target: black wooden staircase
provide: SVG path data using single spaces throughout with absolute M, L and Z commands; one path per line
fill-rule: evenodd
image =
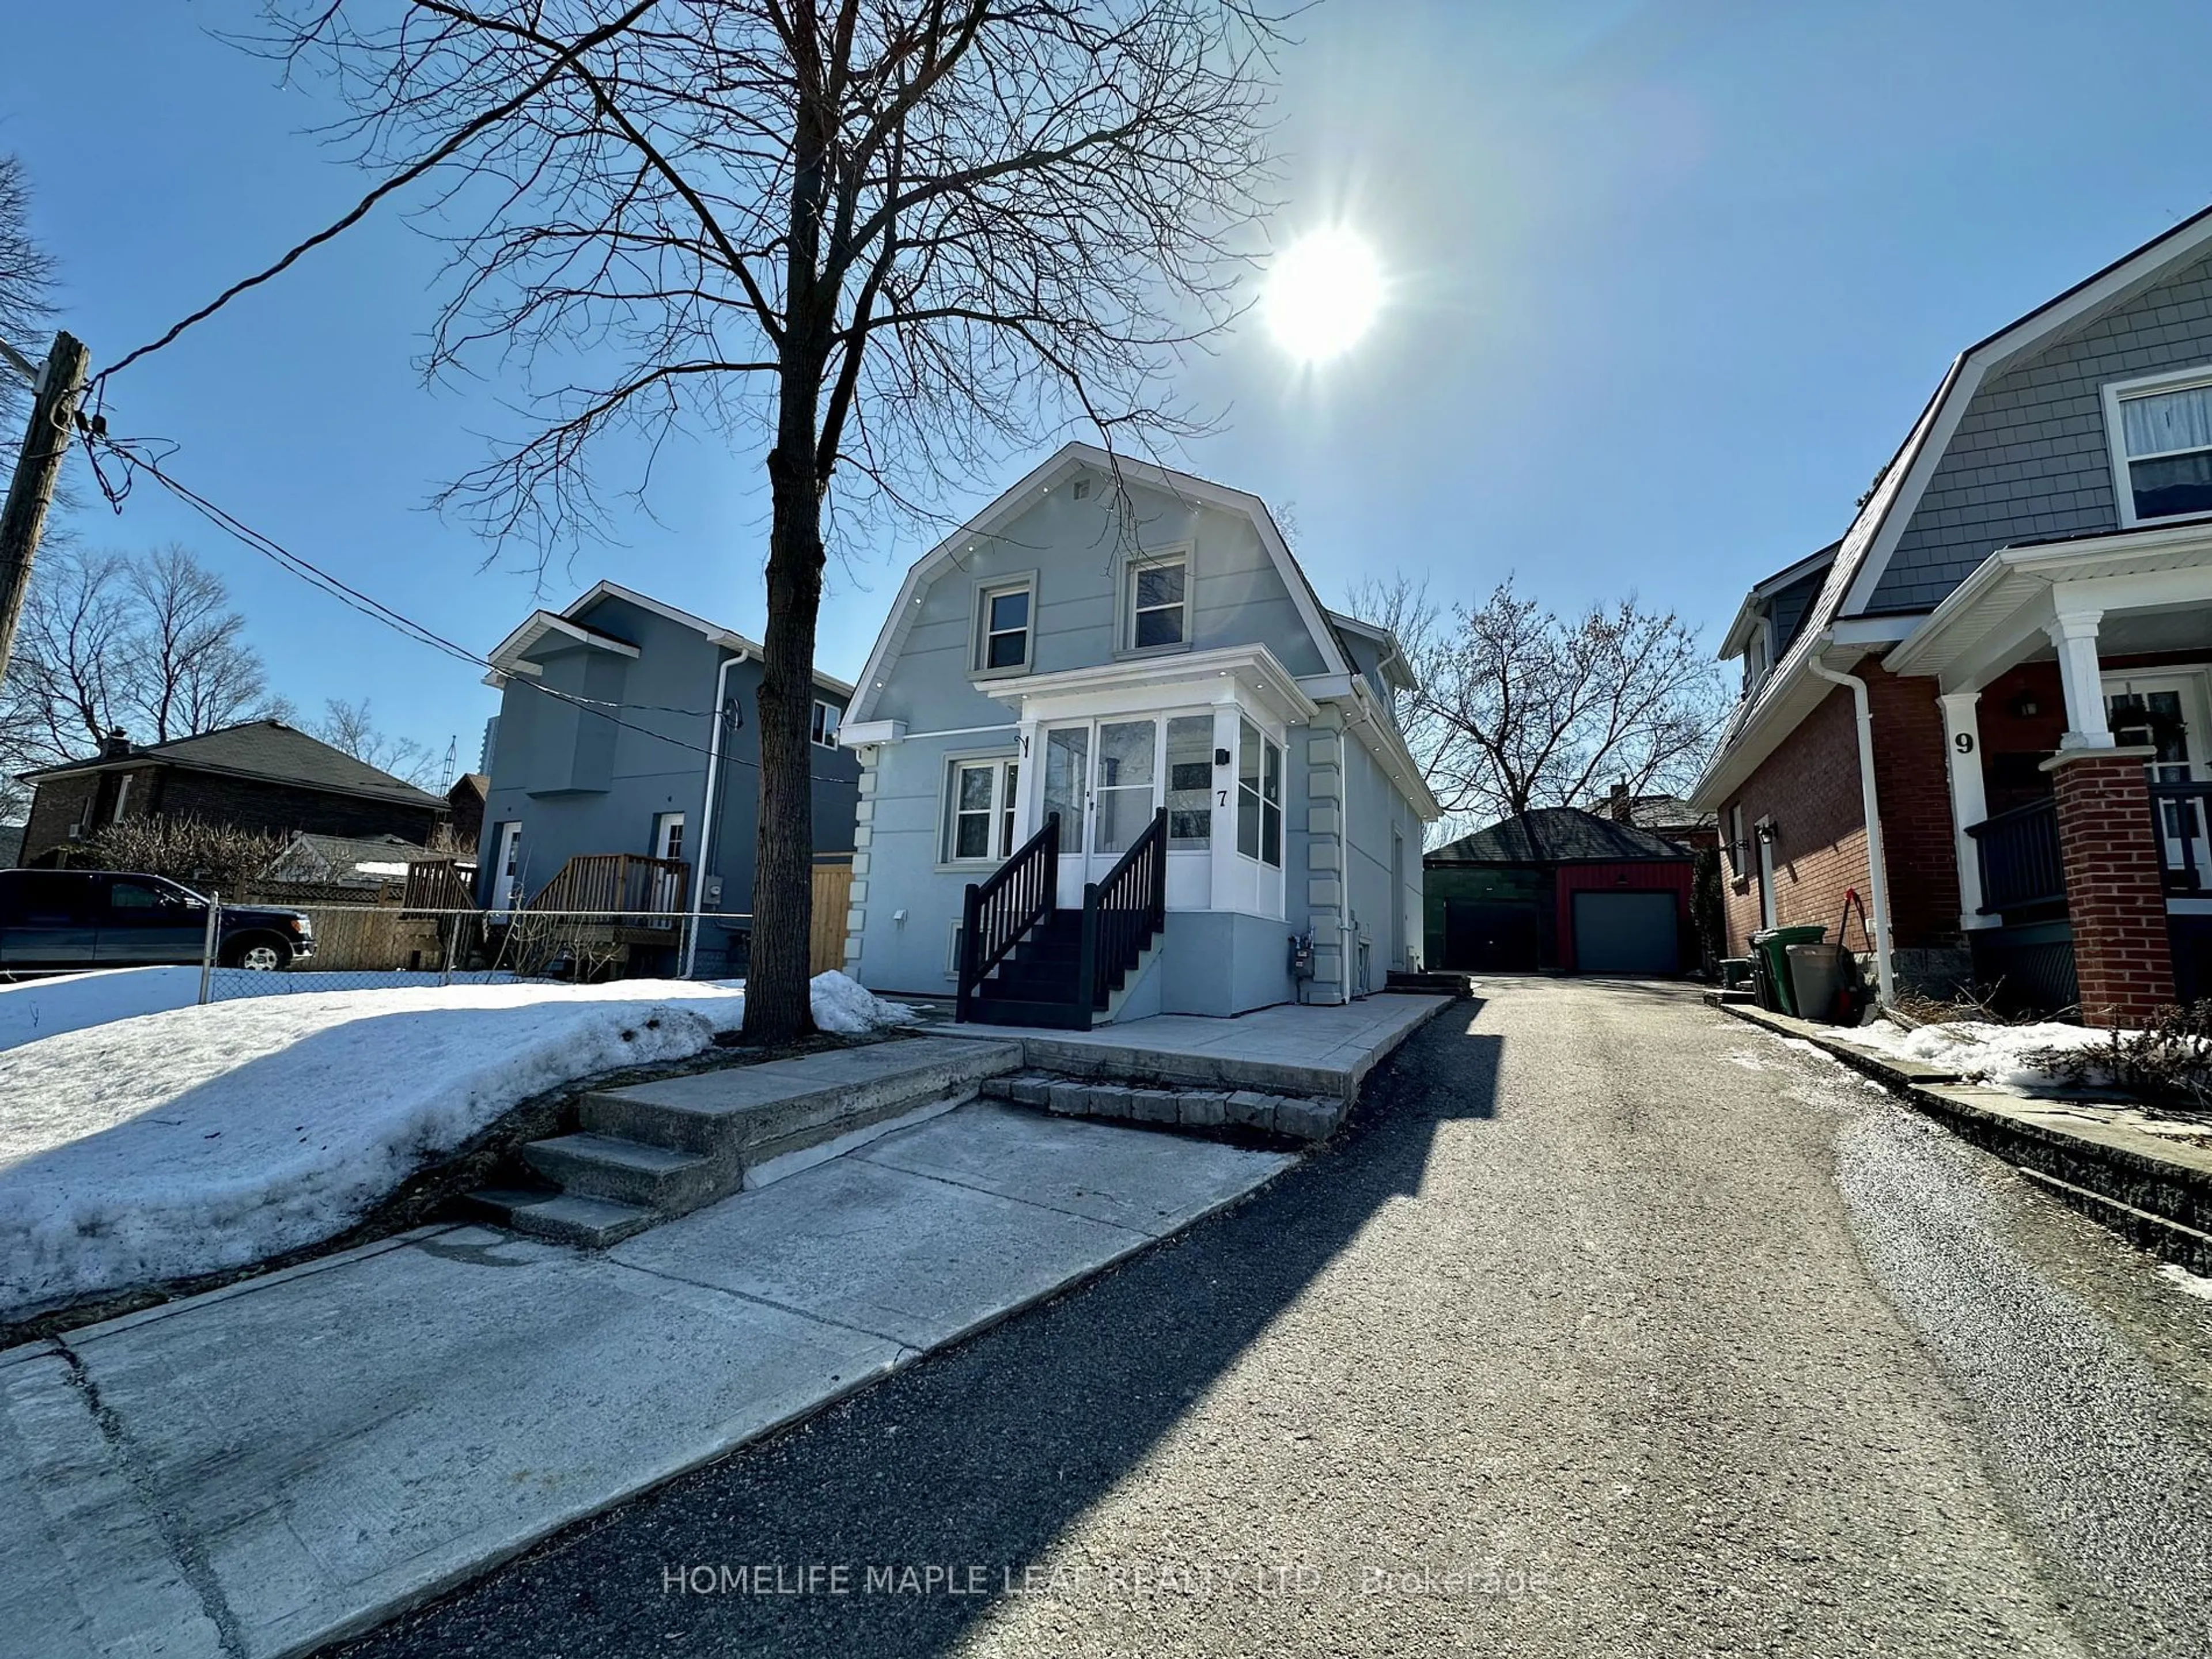
M 1164 926 L 1167 814 L 1163 808 L 1102 881 L 1086 884 L 1081 909 L 1056 908 L 1060 817 L 1053 813 L 1038 833 L 984 883 L 969 884 L 965 896 L 956 1010 L 957 1021 L 1085 1030 L 1104 1012 Z

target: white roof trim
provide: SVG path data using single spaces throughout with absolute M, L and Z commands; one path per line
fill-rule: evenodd
M 1838 555 L 1839 545 L 1832 543 L 1750 587 L 1723 638 L 1716 657 L 1723 661 L 1740 655 L 1747 645 L 1753 628 L 1761 617 L 1759 603 L 1817 571 L 1832 565 Z
M 1187 473 L 1113 454 L 1093 444 L 1071 441 L 998 495 L 952 535 L 945 538 L 909 568 L 860 675 L 848 716 L 866 721 L 888 664 L 902 645 L 919 604 L 921 588 L 975 542 L 994 539 L 1004 526 L 1066 477 L 1083 469 L 1158 489 L 1198 504 L 1243 514 L 1251 520 L 1326 664 L 1335 672 L 1352 672 L 1322 605 L 1261 498 Z
M 1310 721 L 1319 708 L 1298 681 L 1264 644 L 1252 644 L 1171 655 L 1129 659 L 1052 673 L 1008 677 L 975 682 L 975 689 L 993 700 L 1025 710 L 1029 704 L 1142 688 L 1149 690 L 1212 683 L 1224 677 L 1249 682 L 1263 695 L 1273 697 L 1291 718 Z
M 559 635 L 592 648 L 601 649 L 635 659 L 641 654 L 635 646 L 575 624 L 564 616 L 541 610 L 534 612 L 505 638 L 489 656 L 495 672 L 504 673 L 523 672 L 536 675 L 538 666 L 521 661 L 522 655 L 534 647 L 549 635 Z
M 1358 635 L 1384 647 L 1377 665 L 1386 681 L 1401 690 L 1416 690 L 1419 687 L 1394 629 L 1331 609 L 1324 612 L 1334 626 Z
M 1987 379 L 2080 322 L 2212 245 L 2212 209 L 2197 214 L 1961 354 L 1937 395 L 1932 420 L 1924 423 L 1909 462 L 1910 476 L 1861 560 L 1838 614 L 1859 615 L 1868 607 L 1919 500 L 1974 395 Z
M 741 658 L 762 659 L 763 647 L 751 639 L 614 581 L 602 580 L 558 613 L 539 610 L 514 630 L 490 654 L 494 674 L 486 676 L 486 684 L 501 684 L 495 676 L 519 672 L 535 675 L 538 669 L 519 659 L 550 630 L 563 632 L 582 641 L 635 658 L 639 653 L 636 647 L 579 626 L 576 618 L 603 600 L 612 599 L 636 606 L 696 633 Z M 817 669 L 813 682 L 850 700 L 854 689 L 852 684 Z

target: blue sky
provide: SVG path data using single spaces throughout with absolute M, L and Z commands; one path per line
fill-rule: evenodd
M 2212 200 L 2212 108 L 2201 95 L 2212 9 L 2187 0 L 1825 0 L 1814 6 L 1755 0 L 1329 0 L 1282 64 L 1287 200 L 1277 234 L 1346 222 L 1375 244 L 1392 283 L 1382 320 L 1355 351 L 1317 374 L 1292 370 L 1255 322 L 1189 373 L 1191 396 L 1229 411 L 1224 429 L 1190 446 L 1188 465 L 1290 507 L 1303 560 L 1327 599 L 1361 574 L 1402 568 L 1472 601 L 1506 573 L 1562 607 L 1638 591 L 1718 634 L 1746 583 L 1834 537 L 1955 351 Z M 437 250 L 396 215 L 373 221 L 113 384 L 116 429 L 179 440 L 174 470 L 209 496 L 378 598 L 482 650 L 539 602 L 534 570 L 487 565 L 484 545 L 423 505 L 505 420 L 499 385 L 425 390 L 412 366 L 433 307 Z M 246 0 L 111 0 L 12 15 L 0 72 L 0 145 L 22 155 L 38 190 L 37 228 L 63 267 L 65 322 L 109 362 L 351 204 L 362 181 L 305 132 L 331 108 L 208 33 L 252 21 Z M 95 543 L 139 547 L 181 538 L 228 579 L 280 691 L 310 710 L 329 696 L 371 698 L 381 724 L 470 761 L 495 696 L 465 668 L 357 617 L 148 491 L 115 519 L 94 501 L 76 523 Z M 554 604 L 605 575 L 757 635 L 765 507 L 758 449 L 704 437 L 665 456 L 645 514 L 546 579 Z M 843 546 L 821 634 L 823 667 L 854 674 L 921 532 Z M 1023 469 L 1013 461 L 952 507 L 977 505 Z

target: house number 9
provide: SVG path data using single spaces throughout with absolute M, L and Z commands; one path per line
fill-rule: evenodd
M 1974 735 L 1969 732 L 1960 732 L 1954 736 L 1954 746 L 1961 755 L 1972 753 L 1975 746 Z

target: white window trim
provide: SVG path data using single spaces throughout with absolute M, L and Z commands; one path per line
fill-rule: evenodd
M 971 677 L 977 680 L 994 680 L 1033 672 L 1038 621 L 1036 570 L 1030 570 L 978 582 L 974 588 L 970 656 Z M 1017 592 L 1025 592 L 1028 597 L 1028 619 L 1024 632 L 1024 654 L 1019 664 L 994 668 L 988 666 L 988 621 L 991 599 Z
M 1227 842 L 1233 855 L 1263 868 L 1281 872 L 1286 866 L 1289 836 L 1289 754 L 1287 744 L 1273 738 L 1267 729 L 1246 717 L 1241 719 L 1237 749 L 1232 755 L 1229 794 L 1231 805 Z M 1243 728 L 1248 726 L 1255 732 L 1261 746 L 1259 786 L 1252 791 L 1259 808 L 1259 853 L 1248 854 L 1242 850 L 1239 827 L 1245 790 L 1243 770 Z M 1277 811 L 1278 815 L 1277 857 L 1272 862 L 1266 858 L 1265 813 L 1268 803 L 1265 795 L 1266 752 L 1271 747 L 1279 756 Z
M 987 765 L 994 769 L 994 797 L 990 817 L 994 846 L 1004 833 L 1003 825 L 1009 810 L 1016 811 L 1008 853 L 1023 842 L 1024 836 L 1018 799 L 1010 799 L 1006 785 L 1006 768 L 1023 765 L 1019 751 L 996 750 L 976 753 L 949 754 L 944 757 L 939 801 L 936 871 L 942 872 L 967 872 L 994 869 L 1004 862 L 1006 854 L 994 853 L 975 860 L 952 857 L 958 815 L 957 779 L 963 768 Z
M 2101 387 L 2108 450 L 2120 526 L 2124 530 L 2203 518 L 2202 512 L 2144 518 L 2136 514 L 2121 413 L 2121 404 L 2133 398 L 2212 386 L 2212 363 L 2185 369 L 2124 381 L 2107 382 Z M 2206 451 L 2194 449 L 2157 453 L 2162 455 L 2199 453 Z
M 837 704 L 817 696 L 813 701 L 814 714 L 810 715 L 810 741 L 816 745 L 834 750 L 840 747 L 836 732 L 842 724 L 843 710 Z M 835 716 L 835 721 L 828 728 L 826 737 L 817 734 L 823 724 L 814 716 L 825 710 Z
M 1728 861 L 1730 884 L 1741 887 L 1747 885 L 1751 874 L 1752 864 L 1744 828 L 1742 801 L 1739 800 L 1731 805 L 1729 810 L 1729 845 L 1723 850 Z
M 1197 573 L 1194 544 L 1187 542 L 1154 549 L 1126 551 L 1117 562 L 1115 611 L 1115 656 L 1119 658 L 1144 658 L 1190 652 L 1193 648 Z M 1144 647 L 1135 645 L 1136 614 L 1134 598 L 1136 574 L 1139 570 L 1180 562 L 1184 571 L 1182 639 L 1173 643 Z
M 687 827 L 685 812 L 678 811 L 656 812 L 653 817 L 652 837 L 653 857 L 683 859 L 684 855 L 684 832 Z M 674 852 L 668 850 L 670 828 L 677 831 Z

